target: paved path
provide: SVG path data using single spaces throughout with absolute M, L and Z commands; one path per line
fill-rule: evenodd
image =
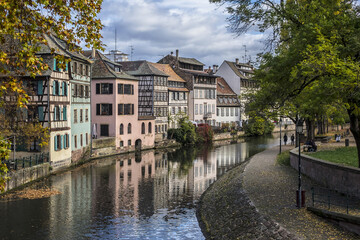
M 296 203 L 296 191 L 298 187 L 298 172 L 290 167 L 276 164 L 276 157 L 280 148 L 276 147 L 265 151 L 254 156 L 245 168 L 243 175 L 243 186 L 248 196 L 252 201 L 260 213 L 271 218 L 289 231 L 295 234 L 298 238 L 305 239 L 359 239 L 359 237 L 336 227 L 320 218 L 310 213 L 305 209 L 300 210 L 295 207 Z M 307 206 L 310 206 L 310 190 L 311 186 L 316 186 L 316 184 L 306 177 L 302 177 L 302 183 L 303 189 L 307 192 L 306 196 Z M 291 149 L 288 146 L 282 149 Z
M 298 184 L 297 172 L 292 167 L 276 165 L 276 159 L 279 149 L 276 147 L 255 155 L 248 163 L 237 167 L 229 171 L 208 188 L 200 200 L 197 211 L 197 215 L 200 226 L 204 234 L 207 239 L 261 239 L 265 240 L 278 239 L 360 239 L 359 237 L 341 229 L 312 214 L 304 209 L 299 210 L 295 207 L 296 199 L 295 195 Z M 303 176 L 303 187 L 308 192 L 307 197 L 307 205 L 310 205 L 309 190 L 311 185 L 317 186 L 307 178 Z M 283 149 L 289 149 L 289 145 Z

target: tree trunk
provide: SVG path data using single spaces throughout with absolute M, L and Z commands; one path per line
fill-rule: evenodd
M 352 133 L 356 143 L 358 158 L 358 165 L 360 169 L 360 125 L 359 127 L 360 116 L 355 116 L 357 115 L 353 114 L 353 109 L 351 108 L 347 110 L 350 120 L 350 130 Z
M 314 121 L 309 119 L 305 119 L 307 134 L 307 141 L 313 140 L 315 135 Z

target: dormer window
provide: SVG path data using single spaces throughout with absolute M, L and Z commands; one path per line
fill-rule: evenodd
M 120 68 L 119 67 L 115 67 L 115 72 L 120 72 Z

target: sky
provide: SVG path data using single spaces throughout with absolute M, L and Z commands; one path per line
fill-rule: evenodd
M 106 46 L 105 54 L 115 49 L 115 27 L 116 29 L 116 49 L 129 54 L 129 60 L 147 60 L 152 62 L 156 62 L 171 52 L 175 52 L 178 48 L 180 57 L 190 57 L 195 58 L 205 64 L 205 67 L 216 65 L 220 65 L 224 60 L 235 61 L 235 58 L 239 58 L 240 62 L 244 62 L 245 46 L 247 51 L 247 62 L 250 55 L 252 61 L 256 61 L 256 54 L 263 50 L 263 46 L 262 41 L 266 38 L 262 33 L 252 32 L 239 36 L 229 31 L 228 27 L 229 23 L 225 20 L 229 15 L 224 11 L 224 7 L 209 3 L 209 0 L 104 0 L 101 12 L 99 16 L 102 22 L 105 26 L 101 33 L 103 37 L 102 41 Z M 133 49 L 131 52 L 131 45 Z

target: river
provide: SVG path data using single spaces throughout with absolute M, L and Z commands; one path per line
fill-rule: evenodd
M 0 200 L 0 239 L 197 239 L 204 239 L 198 224 L 195 213 L 197 201 L 206 188 L 229 169 L 242 162 L 251 156 L 267 148 L 278 145 L 279 139 L 277 135 L 263 137 L 249 138 L 242 142 L 218 147 L 207 147 L 192 149 L 188 148 L 184 149 L 161 151 L 144 151 L 140 155 L 130 154 L 97 160 L 76 169 L 52 176 L 40 183 L 41 186 L 48 186 L 58 190 L 62 193 L 47 198 L 30 200 L 26 199 L 8 201 Z

